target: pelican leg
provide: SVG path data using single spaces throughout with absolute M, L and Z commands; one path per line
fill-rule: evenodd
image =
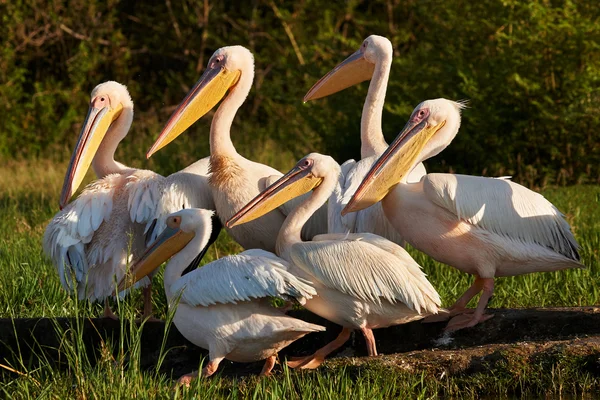
M 474 282 L 460 298 L 456 301 L 454 305 L 449 308 L 447 313 L 440 313 L 428 316 L 421 321 L 424 323 L 430 323 L 446 321 L 455 316 L 466 313 L 470 313 L 473 311 L 465 307 L 473 297 L 483 290 L 483 279 L 477 276 L 476 275 Z
M 105 318 L 109 318 L 114 320 L 118 320 L 118 318 L 113 312 L 110 307 L 108 299 L 105 299 L 104 306 L 104 312 L 103 317 Z
M 376 344 L 373 332 L 370 328 L 364 327 L 361 330 L 363 334 L 366 341 L 368 354 L 370 356 L 377 356 L 377 353 Z
M 207 364 L 202 370 L 201 376 L 205 377 L 209 377 L 214 374 L 217 370 L 220 363 L 224 358 L 221 357 L 210 360 Z M 183 375 L 178 379 L 177 384 L 178 386 L 183 385 L 189 387 L 192 380 L 199 377 L 199 371 L 195 371 L 188 374 Z
M 477 306 L 473 314 L 467 314 L 459 315 L 451 319 L 445 330 L 450 332 L 469 327 L 472 327 L 493 317 L 493 315 L 485 314 L 485 309 L 489 301 L 493 294 L 494 288 L 494 278 L 477 278 L 481 281 L 482 293 Z
M 274 355 L 266 359 L 265 363 L 261 371 L 260 376 L 270 376 L 272 370 L 276 363 L 276 356 Z
M 343 345 L 349 338 L 352 330 L 348 328 L 343 328 L 337 338 L 325 346 L 318 350 L 311 356 L 295 358 L 287 361 L 287 365 L 291 368 L 310 369 L 315 369 L 324 361 L 325 357 Z

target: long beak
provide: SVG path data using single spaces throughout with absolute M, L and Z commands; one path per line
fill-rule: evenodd
M 342 215 L 364 209 L 380 201 L 391 191 L 393 187 L 404 179 L 415 165 L 421 152 L 431 137 L 445 125 L 445 120 L 433 127 L 425 120 L 420 123 L 409 121 L 401 132 L 373 165 L 346 206 L 342 211 Z
M 153 271 L 157 268 L 164 262 L 184 248 L 195 236 L 195 232 L 185 232 L 178 228 L 167 227 L 155 241 L 145 252 L 141 258 L 132 266 L 128 274 L 120 282 L 118 288 L 119 292 L 128 288 Z
M 112 122 L 118 118 L 124 106 L 120 103 L 113 108 L 109 107 L 98 108 L 90 107 L 79 136 L 79 138 L 70 161 L 63 185 L 59 204 L 61 209 L 65 207 L 82 182 L 91 163 L 93 158 L 96 153 Z
M 195 122 L 209 111 L 224 97 L 228 90 L 238 82 L 240 75 L 240 71 L 230 71 L 222 67 L 209 67 L 200 78 L 178 107 L 173 113 L 156 141 L 148 151 L 146 157 L 149 159 L 152 155 L 175 139 Z
M 371 79 L 373 74 L 375 65 L 366 60 L 361 49 L 354 53 L 324 76 L 308 91 L 303 100 L 304 102 L 328 96 L 364 81 Z
M 310 169 L 297 165 L 253 199 L 234 215 L 226 222 L 226 227 L 231 228 L 237 225 L 249 222 L 260 217 L 292 199 L 308 192 L 312 190 L 322 182 L 322 178 L 317 178 L 310 173 Z

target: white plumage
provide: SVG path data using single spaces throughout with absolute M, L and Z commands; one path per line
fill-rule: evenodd
M 316 368 L 326 356 L 345 342 L 353 329 L 360 329 L 366 338 L 369 355 L 377 355 L 372 329 L 409 322 L 440 311 L 440 298 L 417 264 L 403 248 L 388 240 L 373 234 L 324 234 L 315 236 L 312 241 L 304 242 L 301 237 L 301 229 L 310 216 L 335 195 L 334 190 L 339 187 L 340 166 L 330 157 L 312 153 L 299 161 L 293 169 L 242 208 L 228 223 L 234 225 L 242 221 L 247 221 L 279 205 L 293 194 L 305 193 L 312 188 L 312 193 L 286 219 L 277 238 L 277 255 L 290 262 L 291 272 L 313 283 L 318 295 L 306 301 L 305 307 L 316 314 L 345 327 L 338 338 L 311 356 L 288 362 L 289 367 Z
M 352 212 L 369 206 L 380 199 L 385 215 L 404 239 L 414 247 L 439 261 L 476 276 L 475 282 L 451 309 L 454 314 L 463 313 L 467 304 L 478 292 L 482 292 L 477 308 L 473 314 L 460 315 L 450 322 L 448 329 L 453 330 L 472 326 L 491 317 L 483 313 L 493 293 L 494 278 L 498 277 L 582 267 L 579 261 L 578 245 L 563 215 L 541 195 L 505 178 L 489 178 L 449 174 L 428 174 L 418 182 L 411 183 L 405 177 L 414 165 L 440 153 L 457 134 L 460 126 L 460 111 L 465 104 L 442 99 L 426 100 L 415 108 L 405 128 L 372 167 L 343 212 Z
M 499 179 L 464 175 L 438 174 L 428 174 L 424 180 L 423 189 L 425 196 L 434 203 L 452 213 L 458 218 L 484 230 L 522 242 L 536 244 L 553 250 L 573 260 L 579 260 L 578 245 L 563 214 L 540 194 L 530 190 L 505 178 Z
M 310 283 L 288 272 L 288 263 L 271 253 L 261 250 L 249 250 L 237 255 L 224 257 L 182 276 L 182 272 L 207 247 L 211 231 L 212 211 L 197 209 L 185 209 L 170 215 L 165 223 L 168 229 L 164 231 L 142 259 L 132 267 L 132 273 L 138 279 L 172 256 L 165 269 L 164 276 L 164 286 L 170 307 L 175 307 L 174 323 L 183 336 L 198 346 L 209 350 L 209 361 L 202 370 L 202 376 L 209 376 L 216 371 L 220 362 L 225 358 L 240 362 L 267 360 L 261 374 L 269 374 L 275 363 L 277 353 L 292 342 L 311 332 L 324 331 L 324 327 L 287 316 L 283 311 L 270 305 L 267 297 L 293 298 L 303 303 L 316 294 Z M 199 373 L 195 372 L 181 377 L 180 383 L 188 384 Z M 171 244 L 178 240 L 183 240 L 171 249 Z M 177 248 L 182 249 L 175 254 Z
M 95 154 L 84 154 L 73 158 L 65 179 L 65 187 L 70 188 L 72 178 L 82 166 L 80 159 L 93 156 L 91 163 L 99 179 L 88 185 L 75 200 L 59 211 L 46 228 L 43 241 L 44 252 L 51 258 L 58 271 L 63 287 L 80 298 L 87 298 L 93 301 L 106 299 L 114 293 L 115 285 L 124 275 L 131 260 L 140 256 L 145 249 L 144 233 L 154 220 L 164 219 L 164 214 L 181 209 L 176 206 L 164 207 L 165 200 L 182 195 L 178 192 L 187 194 L 189 205 L 209 208 L 215 208 L 207 185 L 208 159 L 201 160 L 181 172 L 165 178 L 149 170 L 133 169 L 114 161 L 114 152 L 120 141 L 126 136 L 133 118 L 133 104 L 125 87 L 115 82 L 108 82 L 97 86 L 92 93 L 91 111 L 113 109 L 119 104 L 123 104 L 123 109 L 112 122 L 106 124 L 104 132 L 96 127 L 101 124 L 96 120 L 91 126 L 87 120 L 74 154 L 79 154 L 93 138 L 101 142 Z M 145 287 L 149 282 L 147 278 L 139 283 Z M 145 307 L 150 307 L 148 296 Z M 80 139 L 88 137 L 87 142 Z M 107 315 L 112 315 L 107 308 Z
M 170 287 L 174 293 L 182 292 L 181 301 L 193 306 L 207 306 L 217 304 L 237 303 L 244 301 L 249 301 L 266 297 L 277 297 L 287 300 L 291 298 L 297 299 L 301 304 L 317 293 L 306 280 L 296 277 L 287 271 L 289 267 L 288 263 L 271 253 L 260 249 L 246 250 L 240 254 L 223 257 L 210 263 L 183 276 Z
M 420 267 L 403 248 L 377 235 L 365 233 L 363 234 L 328 234 L 316 236 L 312 242 L 297 243 L 292 246 L 290 255 L 294 264 L 326 286 L 366 302 L 381 304 L 383 300 L 393 304 L 398 302 L 403 303 L 418 313 L 436 313 L 441 302 L 438 294 L 428 281 Z

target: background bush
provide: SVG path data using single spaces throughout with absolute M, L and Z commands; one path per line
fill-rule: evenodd
M 446 151 L 427 164 L 430 170 L 492 175 L 510 175 L 528 185 L 600 182 L 599 104 L 600 58 L 600 9 L 596 1 L 427 0 L 347 1 L 300 0 L 292 2 L 257 0 L 234 4 L 209 0 L 159 1 L 74 0 L 70 1 L 14 0 L 0 2 L 0 157 L 5 158 L 48 158 L 54 161 L 67 159 L 84 118 L 92 87 L 110 78 L 128 85 L 136 106 L 136 116 L 131 133 L 119 150 L 119 156 L 135 166 L 146 166 L 167 172 L 208 154 L 208 127 L 211 117 L 203 118 L 183 137 L 146 163 L 143 155 L 176 105 L 198 78 L 215 48 L 238 43 L 252 49 L 256 59 L 256 76 L 253 90 L 236 118 L 233 136 L 241 153 L 254 159 L 262 152 L 289 152 L 296 159 L 313 150 L 333 155 L 338 161 L 359 157 L 359 119 L 368 84 L 314 103 L 302 104 L 303 95 L 319 77 L 358 48 L 362 40 L 372 32 L 390 38 L 396 51 L 384 114 L 384 132 L 390 141 L 403 126 L 411 110 L 425 98 L 470 99 L 470 108 L 465 111 L 460 135 Z

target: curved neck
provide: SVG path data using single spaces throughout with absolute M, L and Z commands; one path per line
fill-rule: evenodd
M 382 114 L 391 66 L 391 54 L 384 54 L 386 55 L 378 59 L 370 82 L 367 96 L 363 108 L 361 120 L 361 158 L 364 158 L 375 155 L 379 155 L 384 152 L 388 145 L 385 140 L 382 130 Z
M 210 133 L 210 149 L 211 155 L 233 156 L 238 154 L 231 140 L 230 133 L 233 120 L 239 108 L 245 100 L 251 88 L 254 74 L 252 70 L 248 69 L 242 70 L 239 80 L 218 108 L 212 121 Z
M 285 260 L 291 261 L 289 255 L 291 247 L 294 243 L 302 242 L 301 235 L 302 228 L 311 216 L 326 202 L 333 191 L 338 180 L 339 172 L 339 168 L 337 175 L 332 172 L 327 174 L 320 185 L 312 191 L 311 195 L 288 215 L 281 227 L 276 244 L 276 253 Z
M 181 278 L 184 271 L 202 250 L 203 248 L 203 243 L 206 243 L 205 238 L 201 235 L 197 234 L 185 247 L 171 258 L 166 267 L 163 275 L 165 293 L 168 300 L 172 300 L 180 295 L 172 291 L 172 286 L 177 280 Z
M 102 178 L 110 174 L 117 173 L 122 173 L 130 168 L 114 160 L 114 155 L 119 144 L 127 134 L 131 126 L 133 119 L 133 109 L 129 108 L 124 108 L 120 115 L 109 127 L 92 161 L 92 167 L 97 177 Z

